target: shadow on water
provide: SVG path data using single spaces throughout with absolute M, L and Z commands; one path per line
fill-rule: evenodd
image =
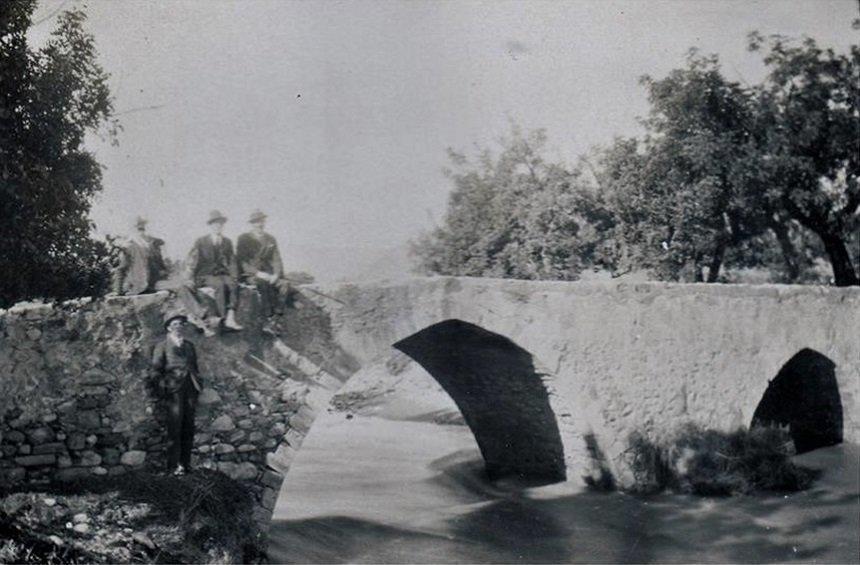
M 858 497 L 856 483 L 846 484 L 847 489 L 815 488 L 802 493 L 715 499 L 678 495 L 655 495 L 644 497 L 589 491 L 566 493 L 560 489 L 551 490 L 487 481 L 480 460 L 459 452 L 434 461 L 432 482 L 463 503 L 424 524 L 399 524 L 395 515 L 389 524 L 337 515 L 275 523 L 272 553 L 278 561 L 295 562 L 463 563 L 468 562 L 522 563 L 741 562 L 859 562 L 858 541 L 845 533 L 853 531 L 856 539 L 856 518 L 846 518 L 857 511 Z

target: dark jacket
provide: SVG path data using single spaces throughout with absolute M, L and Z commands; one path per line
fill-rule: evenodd
M 259 239 L 250 231 L 239 236 L 237 244 L 237 259 L 242 277 L 251 280 L 258 271 L 276 274 L 279 278 L 283 276 L 283 265 L 276 239 L 266 232 Z
M 130 239 L 121 249 L 119 263 L 113 273 L 113 291 L 119 294 L 140 294 L 154 291 L 156 282 L 167 277 L 168 271 L 161 253 L 161 246 L 165 244 L 163 240 L 149 236 L 145 236 L 148 246 Z
M 181 347 L 177 347 L 167 336 L 165 339 L 157 343 L 153 349 L 152 357 L 150 365 L 150 377 L 157 390 L 166 393 L 172 393 L 179 392 L 185 386 L 196 394 L 198 391 L 194 384 L 202 388 L 202 382 L 199 375 L 195 346 L 188 339 L 184 340 Z
M 188 256 L 187 267 L 190 276 L 198 286 L 203 286 L 202 277 L 209 276 L 227 275 L 235 279 L 238 277 L 238 267 L 231 240 L 221 235 L 220 245 L 216 247 L 211 236 L 207 235 L 196 240 Z

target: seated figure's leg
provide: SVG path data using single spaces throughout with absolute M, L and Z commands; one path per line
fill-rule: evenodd
M 227 283 L 228 277 L 220 276 L 206 276 L 203 281 L 205 285 L 213 288 L 215 292 L 215 299 L 218 312 L 218 316 L 223 318 L 226 314 L 227 310 L 227 297 L 228 287 Z
M 178 296 L 190 315 L 194 316 L 200 319 L 204 319 L 208 314 L 208 310 L 198 299 L 195 293 L 195 290 L 183 284 L 177 291 Z

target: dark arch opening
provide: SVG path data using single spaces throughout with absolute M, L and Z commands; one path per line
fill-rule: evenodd
M 507 338 L 461 320 L 448 320 L 428 327 L 396 343 L 394 347 L 408 355 L 428 371 L 456 403 L 475 438 L 484 459 L 487 472 L 491 479 L 513 476 L 535 483 L 562 482 L 566 477 L 563 448 L 559 431 L 541 375 L 536 371 L 531 354 Z
M 843 415 L 841 399 L 835 373 L 835 364 L 825 355 L 807 348 L 800 351 L 785 364 L 770 383 L 753 415 L 751 426 L 777 424 L 788 427 L 798 454 L 820 448 L 843 442 Z

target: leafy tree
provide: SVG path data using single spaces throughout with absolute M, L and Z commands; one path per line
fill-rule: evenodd
M 35 297 L 56 298 L 96 294 L 104 290 L 107 284 L 107 245 L 90 238 L 92 225 L 88 217 L 92 199 L 101 189 L 101 169 L 94 156 L 84 148 L 84 137 L 89 132 L 103 131 L 115 140 L 116 127 L 106 73 L 99 67 L 93 37 L 84 31 L 85 14 L 77 10 L 68 11 L 59 16 L 58 24 L 45 45 L 36 51 L 27 44 L 27 31 L 31 24 L 36 0 L 0 2 L 0 202 L 0 306 Z
M 603 207 L 598 195 L 589 190 L 578 171 L 571 172 L 565 166 L 547 161 L 543 155 L 546 143 L 545 131 L 540 130 L 525 134 L 515 126 L 510 137 L 502 140 L 498 157 L 485 148 L 474 163 L 462 154 L 448 151 L 455 169 L 446 172 L 454 184 L 444 224 L 414 243 L 412 249 L 425 272 L 449 275 L 536 279 L 573 280 L 600 255 L 602 235 L 612 223 L 612 216 Z
M 836 53 L 833 49 L 821 49 L 814 40 L 808 38 L 799 43 L 780 36 L 763 37 L 755 32 L 749 37 L 749 49 L 755 52 L 764 50 L 764 62 L 770 71 L 767 80 L 753 90 L 757 102 L 755 123 L 756 141 L 759 152 L 757 175 L 764 187 L 763 196 L 767 203 L 778 215 L 795 220 L 819 238 L 832 266 L 835 284 L 839 286 L 858 285 L 860 280 L 848 246 L 860 228 L 857 211 L 860 206 L 860 56 L 860 47 L 852 45 L 848 53 Z

